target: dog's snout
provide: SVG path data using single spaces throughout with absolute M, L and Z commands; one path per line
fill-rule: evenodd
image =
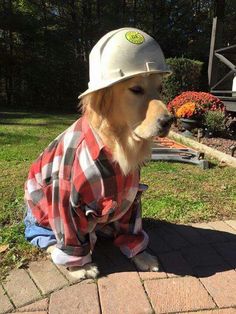
M 158 118 L 158 122 L 161 127 L 164 128 L 170 127 L 174 120 L 174 117 L 171 115 L 163 115 L 162 117 Z

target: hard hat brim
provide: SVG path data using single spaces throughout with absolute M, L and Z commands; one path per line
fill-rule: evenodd
M 134 74 L 134 73 L 130 75 L 127 75 L 118 79 L 117 78 L 112 81 L 110 80 L 106 84 L 105 82 L 100 86 L 89 88 L 84 92 L 78 96 L 78 99 L 80 99 L 89 94 L 90 93 L 100 90 L 104 88 L 109 87 L 115 84 L 120 82 L 131 78 L 136 76 L 144 74 L 149 75 L 157 73 L 162 74 L 166 77 L 172 74 L 172 71 L 168 69 L 164 70 L 164 71 L 162 70 L 150 71 L 151 72 L 147 71 L 139 72 Z

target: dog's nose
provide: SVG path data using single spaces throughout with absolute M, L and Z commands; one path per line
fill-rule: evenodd
M 164 128 L 170 127 L 174 120 L 174 119 L 173 115 L 165 115 L 161 116 L 159 119 L 158 117 L 158 122 L 161 127 Z

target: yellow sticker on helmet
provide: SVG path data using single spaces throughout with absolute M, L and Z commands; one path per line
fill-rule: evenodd
M 126 39 L 130 42 L 134 44 L 141 44 L 143 43 L 145 39 L 143 35 L 141 33 L 133 31 L 128 31 L 125 35 Z

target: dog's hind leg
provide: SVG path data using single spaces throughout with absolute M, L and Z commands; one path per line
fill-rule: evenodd
M 151 271 L 155 272 L 159 271 L 159 263 L 157 257 L 150 254 L 145 251 L 139 254 L 138 254 L 132 258 L 131 259 L 138 269 L 142 271 Z

